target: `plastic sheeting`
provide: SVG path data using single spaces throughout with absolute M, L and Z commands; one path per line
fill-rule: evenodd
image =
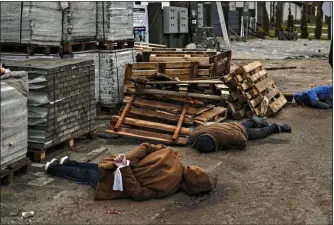
M 57 46 L 60 45 L 61 40 L 62 18 L 62 10 L 59 2 L 32 2 L 29 1 L 25 2 L 0 2 L 1 12 L 1 43 L 12 43 L 31 44 Z
M 27 98 L 24 93 L 28 93 L 28 74 L 23 71 L 18 72 L 10 72 L 1 77 L 1 169 L 4 169 L 7 165 L 23 158 L 26 156 L 28 143 L 28 121 Z
M 80 40 L 90 40 L 94 39 L 97 33 L 96 20 L 96 2 L 68 2 L 68 7 L 64 8 L 63 27 L 63 40 L 67 41 Z
M 93 59 L 95 66 L 95 95 L 96 101 L 104 105 L 115 106 L 123 100 L 124 96 L 124 80 L 125 68 L 126 64 L 134 62 L 136 53 L 134 49 L 122 49 L 124 50 L 101 51 L 89 51 L 77 53 L 72 54 L 74 59 Z
M 112 41 L 117 40 L 133 39 L 133 2 L 111 2 L 97 2 L 97 38 L 101 40 L 108 40 Z

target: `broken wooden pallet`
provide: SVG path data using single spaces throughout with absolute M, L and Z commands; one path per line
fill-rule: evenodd
M 218 106 L 220 107 L 215 107 L 206 111 L 195 117 L 194 117 L 196 125 L 201 125 L 206 124 L 210 122 L 218 123 L 226 119 L 227 115 L 227 108 L 222 107 Z
M 190 51 L 192 50 L 184 51 L 158 51 L 143 51 L 144 61 L 157 62 L 170 62 L 185 61 L 198 62 L 198 68 L 197 72 L 196 77 L 208 77 L 221 76 L 229 73 L 230 71 L 231 52 L 229 51 L 220 52 L 212 51 Z
M 182 60 L 177 62 L 147 62 L 127 64 L 125 71 L 125 85 L 132 86 L 134 85 L 129 81 L 133 78 L 138 77 L 142 77 L 144 78 L 152 75 L 156 73 L 161 73 L 166 75 L 172 78 L 177 78 L 181 80 L 187 80 L 191 78 L 194 78 L 197 73 L 197 68 L 198 66 L 196 62 L 191 62 Z
M 191 120 L 189 115 L 194 115 L 197 113 L 197 109 L 193 107 L 190 107 L 188 103 L 182 104 L 175 104 L 152 100 L 143 99 L 132 95 L 131 97 L 127 97 L 124 99 L 125 107 L 119 116 L 113 116 L 111 120 L 111 126 L 105 131 L 108 133 L 140 138 L 155 141 L 172 144 L 187 145 L 187 140 L 186 136 L 190 134 L 190 129 L 183 125 L 187 123 L 189 124 Z
M 14 179 L 14 176 L 20 174 L 24 174 L 28 173 L 31 167 L 31 161 L 27 157 L 12 163 L 5 168 L 5 169 L 0 171 L 1 186 L 2 185 L 8 185 L 12 183 Z
M 286 98 L 284 96 L 278 89 L 275 84 L 273 80 L 267 76 L 267 72 L 263 68 L 261 63 L 257 61 L 238 67 L 233 74 L 235 83 L 238 87 L 238 89 L 242 92 L 250 107 L 252 112 L 257 115 L 262 116 L 266 115 L 268 116 L 272 116 L 280 110 L 287 102 Z

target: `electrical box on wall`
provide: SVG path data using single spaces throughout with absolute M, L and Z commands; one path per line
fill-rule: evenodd
M 203 4 L 198 4 L 198 15 L 197 19 L 198 23 L 198 27 L 202 27 L 204 23 L 203 18 L 204 14 L 203 13 Z
M 164 7 L 163 8 L 163 23 L 164 33 L 167 34 L 178 33 L 179 29 L 179 18 L 178 20 L 179 14 L 179 9 L 178 7 L 174 7 L 166 6 Z
M 179 8 L 179 33 L 188 33 L 188 9 L 186 8 Z

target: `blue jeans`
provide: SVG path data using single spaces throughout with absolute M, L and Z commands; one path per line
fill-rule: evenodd
M 254 140 L 264 138 L 274 133 L 278 133 L 278 129 L 276 125 L 272 124 L 266 127 L 260 128 L 258 128 L 256 123 L 252 120 L 246 120 L 241 123 L 245 128 L 247 132 L 248 136 L 248 140 Z
M 96 188 L 98 181 L 99 175 L 98 168 L 98 164 L 88 163 L 79 162 L 73 161 L 72 160 L 69 162 L 65 164 L 67 165 L 60 165 L 60 164 L 50 167 L 47 172 L 51 175 L 65 178 L 73 180 L 77 182 L 88 184 Z

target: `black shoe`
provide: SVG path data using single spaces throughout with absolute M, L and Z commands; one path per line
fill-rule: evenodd
M 255 115 L 250 119 L 252 120 L 256 123 L 259 128 L 268 127 L 269 125 L 269 124 L 266 120 Z
M 291 132 L 291 126 L 287 124 L 278 123 L 274 123 L 274 126 L 275 124 L 278 128 L 278 133 L 285 132 Z
M 59 164 L 59 161 L 55 158 L 53 159 L 49 162 L 48 161 L 45 165 L 45 171 L 47 171 L 51 168 L 54 167 L 54 166 Z

